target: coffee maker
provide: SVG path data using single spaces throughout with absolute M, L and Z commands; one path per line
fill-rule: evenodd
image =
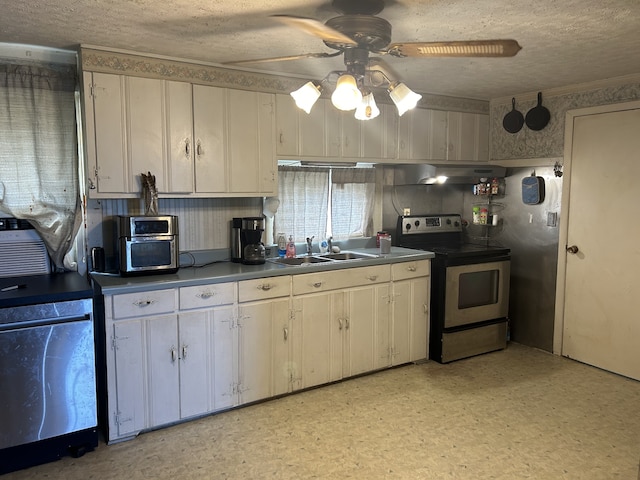
M 262 234 L 264 230 L 265 222 L 264 217 L 242 217 L 241 241 L 242 253 L 242 264 L 256 265 L 265 263 L 265 248 L 262 242 Z

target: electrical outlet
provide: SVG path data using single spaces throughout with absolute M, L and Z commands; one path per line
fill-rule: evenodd
M 403 208 L 403 216 L 407 216 L 411 215 L 411 209 L 409 208 Z

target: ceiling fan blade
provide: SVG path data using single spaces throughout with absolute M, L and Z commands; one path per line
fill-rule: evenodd
M 303 54 L 288 56 L 266 58 L 260 59 L 240 60 L 238 61 L 224 62 L 223 65 L 239 65 L 250 64 L 265 63 L 285 61 L 295 60 L 309 58 L 328 58 L 337 56 L 343 53 L 339 51 L 332 53 L 315 53 Z
M 423 42 L 393 43 L 388 48 L 388 53 L 398 57 L 508 57 L 516 55 L 521 48 L 517 41 L 513 40 L 480 40 L 478 41 Z
M 319 21 L 310 18 L 287 15 L 272 15 L 271 17 L 281 22 L 310 34 L 332 44 L 338 44 L 348 46 L 357 46 L 357 42 L 349 37 Z

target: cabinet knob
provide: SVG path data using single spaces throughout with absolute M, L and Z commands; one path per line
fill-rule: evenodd
M 577 254 L 579 250 L 578 246 L 574 245 L 566 247 L 566 251 L 571 254 Z

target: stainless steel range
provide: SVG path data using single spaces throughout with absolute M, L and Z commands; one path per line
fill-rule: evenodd
M 510 252 L 509 248 L 464 243 L 461 216 L 456 214 L 400 216 L 397 221 L 396 242 L 398 246 L 432 251 L 435 255 L 432 265 L 429 357 L 441 363 L 445 363 L 475 355 L 506 348 L 510 271 Z

